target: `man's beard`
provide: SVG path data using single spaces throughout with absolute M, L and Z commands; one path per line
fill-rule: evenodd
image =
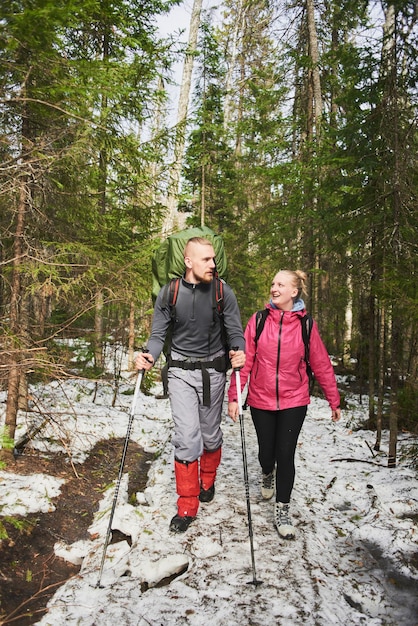
M 208 284 L 212 282 L 214 277 L 214 275 L 213 271 L 211 272 L 206 272 L 202 275 L 201 276 L 195 275 L 195 278 L 202 283 Z

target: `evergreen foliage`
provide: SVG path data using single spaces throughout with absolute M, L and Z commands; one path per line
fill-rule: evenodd
M 237 294 L 244 322 L 267 301 L 271 277 L 281 268 L 301 268 L 310 274 L 309 311 L 316 317 L 328 349 L 370 396 L 370 424 L 388 426 L 388 417 L 396 415 L 407 429 L 417 430 L 417 227 L 418 153 L 417 102 L 418 50 L 416 5 L 412 0 L 383 5 L 380 14 L 371 2 L 280 2 L 224 0 L 216 21 L 209 12 L 201 25 L 179 211 L 187 208 L 189 225 L 204 225 L 221 234 L 227 250 L 229 281 Z M 161 241 L 166 202 L 170 147 L 176 134 L 164 124 L 154 128 L 156 112 L 164 109 L 167 95 L 161 85 L 170 82 L 170 65 L 175 58 L 172 39 L 158 37 L 157 17 L 179 2 L 126 0 L 98 1 L 13 0 L 3 7 L 0 28 L 0 76 L 2 91 L 0 106 L 0 273 L 1 381 L 8 394 L 8 435 L 18 406 L 18 389 L 28 373 L 64 376 L 63 353 L 50 343 L 56 337 L 85 335 L 91 343 L 95 373 L 99 375 L 105 344 L 118 340 L 127 343 L 128 327 L 134 309 L 137 345 L 148 334 L 151 308 L 151 257 Z

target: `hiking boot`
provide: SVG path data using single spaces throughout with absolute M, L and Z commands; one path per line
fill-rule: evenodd
M 201 486 L 200 491 L 199 498 L 200 502 L 207 503 L 211 502 L 213 500 L 215 493 L 215 484 L 214 484 L 206 490 L 202 487 Z
M 292 525 L 289 513 L 289 504 L 284 504 L 279 502 L 274 504 L 274 524 L 280 536 L 285 539 L 294 539 L 295 535 L 295 530 Z
M 267 500 L 271 499 L 274 493 L 275 479 L 274 469 L 271 473 L 267 474 L 262 473 L 262 478 L 261 491 L 262 497 Z
M 185 532 L 193 521 L 195 520 L 195 517 L 189 516 L 180 517 L 177 513 L 172 519 L 170 523 L 170 532 L 180 533 Z

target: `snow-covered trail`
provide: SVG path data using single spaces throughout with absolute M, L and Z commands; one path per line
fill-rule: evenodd
M 132 547 L 126 541 L 109 546 L 100 588 L 96 585 L 112 495 L 108 493 L 91 532 L 100 536 L 89 543 L 71 547 L 86 554 L 80 574 L 57 591 L 50 603 L 49 613 L 38 623 L 43 626 L 67 624 L 81 626 L 144 626 L 148 625 L 235 626 L 353 625 L 357 624 L 411 626 L 418 625 L 417 570 L 408 565 L 406 556 L 416 555 L 418 539 L 413 519 L 418 507 L 418 489 L 413 471 L 401 465 L 395 470 L 387 470 L 384 459 L 373 458 L 365 440 L 374 436 L 365 430 L 353 434 L 346 426 L 347 416 L 338 424 L 332 423 L 327 402 L 313 398 L 298 445 L 296 479 L 292 508 L 297 534 L 295 541 L 280 540 L 273 526 L 273 503 L 262 500 L 259 489 L 260 470 L 258 465 L 256 439 L 249 412 L 245 413 L 244 423 L 249 476 L 256 576 L 261 585 L 253 585 L 239 424 L 225 419 L 223 457 L 218 476 L 214 502 L 201 505 L 198 517 L 184 535 L 174 535 L 168 531 L 169 522 L 175 511 L 175 491 L 168 401 L 143 396 L 132 438 L 141 443 L 159 440 L 161 453 L 151 466 L 147 488 L 134 507 L 126 502 L 126 489 L 121 489 L 113 526 L 132 537 Z M 343 458 L 357 458 L 357 462 L 335 461 Z

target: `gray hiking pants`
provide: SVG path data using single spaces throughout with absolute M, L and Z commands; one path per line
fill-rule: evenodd
M 206 367 L 210 377 L 210 407 L 203 405 L 203 377 L 200 369 L 188 370 L 177 367 L 170 367 L 168 371 L 168 390 L 174 424 L 173 442 L 175 458 L 182 461 L 192 462 L 201 457 L 204 449 L 211 451 L 218 449 L 222 445 L 223 437 L 221 427 L 221 419 L 225 388 L 226 376 L 225 372 L 218 372 L 214 368 Z M 172 357 L 177 359 L 182 356 L 173 353 Z

